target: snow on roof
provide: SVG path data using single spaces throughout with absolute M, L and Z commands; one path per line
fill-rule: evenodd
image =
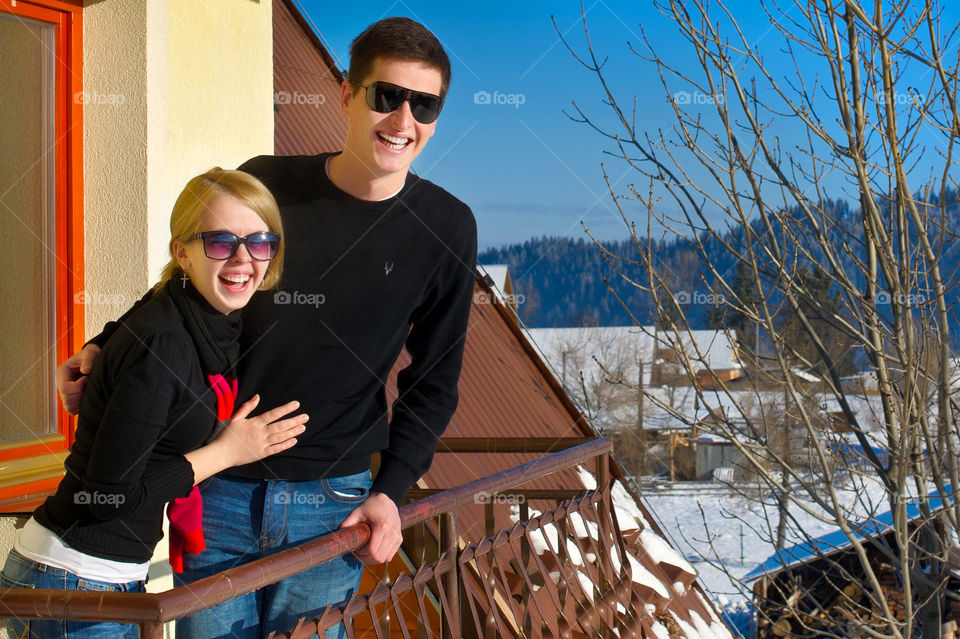
M 653 327 L 635 326 L 604 326 L 599 327 L 549 328 L 529 328 L 525 330 L 531 341 L 536 345 L 543 360 L 551 367 L 561 384 L 574 391 L 585 384 L 590 388 L 603 380 L 620 381 L 629 385 L 650 385 L 653 365 L 675 360 L 678 351 L 690 359 L 693 371 L 708 368 L 719 370 L 740 368 L 730 336 L 723 331 L 701 330 L 677 333 L 658 331 Z
M 654 621 L 651 625 L 651 630 L 655 635 L 657 639 L 672 639 L 669 631 L 663 624 L 658 621 Z
M 726 629 L 727 627 L 721 618 L 716 614 L 715 610 L 712 606 L 708 605 L 707 601 L 703 594 L 703 592 L 698 590 L 697 595 L 700 600 L 704 605 L 704 609 L 708 612 L 711 618 L 711 627 L 716 623 L 722 625 Z
M 490 276 L 496 289 L 501 292 L 505 291 L 506 284 L 508 273 L 508 265 L 504 264 L 491 264 L 489 265 L 477 265 L 481 270 Z
M 636 583 L 649 587 L 665 599 L 671 599 L 671 594 L 661 580 L 648 570 L 631 554 L 627 554 L 628 559 L 631 567 L 632 580 Z
M 597 487 L 595 476 L 582 465 L 577 465 L 577 472 L 584 486 L 588 490 L 595 490 Z
M 475 298 L 472 311 L 471 337 L 464 352 L 464 374 L 460 386 L 460 403 L 447 432 L 447 437 L 550 437 L 577 434 L 595 438 L 596 433 L 566 399 L 559 385 L 531 354 L 518 326 L 501 305 L 489 304 Z M 654 611 L 658 616 L 672 612 L 685 616 L 688 610 L 698 610 L 705 619 L 714 611 L 710 603 L 700 600 L 693 574 L 679 573 L 672 565 L 657 565 L 638 543 L 640 527 L 658 530 L 657 525 L 636 496 L 617 480 L 610 487 L 610 504 L 622 535 L 618 543 L 660 581 L 670 598 L 639 596 L 643 604 L 655 604 Z M 422 483 L 426 488 L 462 485 L 465 476 L 483 477 L 493 469 L 513 467 L 517 462 L 513 455 L 492 453 L 488 455 L 459 454 L 437 455 Z M 549 555 L 564 557 L 573 570 L 591 574 L 588 567 L 573 567 L 577 540 L 586 557 L 579 558 L 595 564 L 590 555 L 596 543 L 568 537 L 573 525 L 594 533 L 596 526 L 579 519 L 565 530 L 560 541 L 559 527 L 543 522 L 528 533 L 532 548 L 540 557 L 549 549 Z M 597 485 L 594 477 L 567 469 L 529 485 L 535 489 Z M 496 505 L 494 513 L 497 526 L 506 529 L 518 520 L 520 508 L 518 504 Z M 484 507 L 462 510 L 461 530 L 484 530 Z M 610 458 L 611 476 L 621 477 L 625 474 L 615 458 Z M 479 297 L 492 291 L 479 277 L 474 289 Z M 509 559 L 510 548 L 505 546 L 492 551 L 505 560 Z M 388 384 L 388 398 L 397 397 L 394 374 Z M 409 355 L 404 352 L 398 360 L 396 370 L 409 364 Z M 683 593 L 677 592 L 673 586 L 678 577 L 685 584 Z M 529 513 L 531 519 L 540 516 L 531 506 Z M 562 578 L 558 570 L 551 578 Z
M 690 611 L 690 617 L 692 624 L 686 622 L 675 614 L 674 617 L 677 623 L 683 631 L 685 636 L 689 638 L 696 637 L 703 639 L 727 638 L 731 636 L 728 628 L 720 621 L 715 619 L 708 623 L 696 611 Z
M 660 535 L 650 526 L 637 502 L 619 480 L 615 480 L 611 488 L 611 503 L 621 531 L 640 529 L 636 544 L 663 573 L 658 576 L 644 565 L 629 547 L 625 548 L 633 581 L 652 590 L 668 601 L 676 596 L 684 597 L 692 590 L 689 585 L 697 574 L 696 569 Z M 684 628 L 686 637 L 695 638 L 731 637 L 730 633 L 716 615 L 710 605 L 704 601 L 704 609 L 710 618 L 709 624 L 691 610 L 691 622 Z M 549 546 L 555 549 L 558 542 L 555 526 L 551 523 L 531 534 L 531 546 L 536 554 L 542 554 Z M 593 521 L 586 521 L 577 513 L 571 513 L 570 521 L 576 536 L 599 538 L 599 528 Z M 597 482 L 594 474 L 581 465 L 576 470 L 585 489 L 592 490 L 597 489 Z M 572 564 L 580 565 L 583 559 L 573 544 L 569 546 L 569 558 Z M 612 556 L 611 560 L 619 567 L 619 557 Z M 690 577 L 686 583 L 686 577 L 679 576 L 678 570 Z M 664 582 L 664 575 L 675 575 Z M 519 516 L 512 513 L 511 517 L 515 522 Z M 531 509 L 531 518 L 538 515 Z M 670 582 L 679 577 L 680 581 Z
M 813 382 L 813 383 L 822 381 L 820 377 L 807 372 L 802 369 L 798 367 L 791 367 L 791 373 L 800 379 L 809 382 Z
M 739 368 L 741 364 L 736 360 L 734 344 L 727 333 L 717 330 L 698 330 L 674 332 L 660 331 L 651 326 L 603 326 L 599 327 L 529 328 L 527 332 L 530 338 L 538 344 L 552 366 L 559 368 L 556 356 L 580 350 L 590 359 L 594 356 L 607 365 L 612 364 L 607 360 L 613 355 L 630 357 L 633 361 L 635 369 L 638 362 L 650 364 L 663 356 L 664 351 L 681 350 L 694 362 L 694 368 L 709 366 L 715 370 Z
M 765 575 L 772 576 L 777 574 L 787 567 L 809 562 L 841 551 L 852 546 L 852 542 L 840 528 L 814 539 L 777 551 L 745 576 L 744 581 L 754 581 Z M 891 530 L 893 526 L 893 515 L 888 511 L 859 523 L 851 523 L 852 533 L 855 538 L 860 540 L 877 537 Z M 946 506 L 936 490 L 928 495 L 931 510 L 939 510 Z M 919 518 L 922 514 L 914 499 L 907 503 L 907 519 L 912 520 Z M 953 504 L 953 496 L 949 484 L 945 491 L 951 495 L 947 504 Z
M 881 421 L 883 412 L 881 399 L 879 395 L 868 395 L 856 393 L 845 393 L 844 398 L 857 420 L 865 430 L 870 430 Z M 826 412 L 833 413 L 840 413 L 842 408 L 836 396 L 825 394 L 821 403 L 821 409 Z
M 681 419 L 656 405 L 654 401 L 647 402 L 644 411 L 644 428 L 654 430 L 666 430 L 688 428 L 697 423 L 702 424 L 701 432 L 705 429 L 713 433 L 719 432 L 709 427 L 710 414 L 723 414 L 734 422 L 742 423 L 744 410 L 751 419 L 763 420 L 762 411 L 775 413 L 783 410 L 783 392 L 774 390 L 737 389 L 726 392 L 719 390 L 704 390 L 699 397 L 694 387 L 652 387 L 644 389 L 647 395 L 673 407 L 675 411 L 686 419 Z M 870 440 L 876 439 L 870 432 L 879 432 L 882 416 L 882 407 L 880 397 L 875 395 L 847 394 L 845 398 L 859 424 L 867 433 Z M 826 413 L 840 413 L 840 406 L 836 398 L 824 392 L 820 397 L 820 410 Z M 927 411 L 935 413 L 934 407 Z
M 714 370 L 718 370 L 740 368 L 740 364 L 735 355 L 735 345 L 729 334 L 720 330 L 693 330 L 688 333 L 680 332 L 680 339 L 688 356 L 700 362 Z M 689 342 L 692 336 L 693 344 Z
M 693 574 L 697 573 L 696 569 L 681 555 L 667 543 L 665 539 L 656 533 L 651 528 L 647 528 L 641 531 L 640 538 L 643 546 L 647 553 L 659 564 L 664 563 L 675 566 L 686 572 Z
M 650 525 L 645 518 L 642 511 L 638 508 L 634 498 L 619 481 L 613 484 L 611 491 L 612 502 L 616 510 L 618 520 L 621 530 L 629 530 L 640 527 L 645 528 L 650 528 Z

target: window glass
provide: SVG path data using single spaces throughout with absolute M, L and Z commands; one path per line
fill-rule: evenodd
M 56 356 L 55 341 L 55 213 L 54 186 L 56 153 L 55 124 L 55 26 L 9 14 L 0 14 L 0 442 L 8 442 L 57 433 L 53 374 Z

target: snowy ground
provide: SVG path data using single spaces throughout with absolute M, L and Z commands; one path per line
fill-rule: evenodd
M 778 518 L 776 507 L 746 493 L 748 489 L 735 489 L 716 483 L 677 482 L 673 484 L 666 483 L 642 489 L 641 495 L 649 510 L 673 545 L 698 571 L 701 584 L 723 611 L 746 618 L 752 585 L 741 581 L 744 576 L 773 554 L 774 548 L 772 541 Z M 794 507 L 791 511 L 791 538 L 800 541 L 798 526 L 810 537 L 818 537 L 836 529 L 832 526 Z M 869 499 L 873 490 L 861 485 L 857 491 L 859 499 L 852 496 L 851 502 L 861 501 L 858 511 L 876 511 L 882 508 L 880 504 Z

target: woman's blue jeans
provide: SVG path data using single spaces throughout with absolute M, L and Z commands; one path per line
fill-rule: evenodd
M 69 571 L 33 561 L 22 556 L 15 550 L 11 550 L 0 575 L 0 586 L 7 588 L 31 588 L 88 591 L 145 592 L 145 582 L 113 583 L 83 578 Z M 6 619 L 8 636 L 14 639 L 51 639 L 58 638 L 81 639 L 136 639 L 139 635 L 139 627 L 133 624 L 34 619 Z
M 307 481 L 267 481 L 215 476 L 201 486 L 203 501 L 203 527 L 206 550 L 196 555 L 184 554 L 184 572 L 174 578 L 179 586 L 300 544 L 335 531 L 348 514 L 367 498 L 371 484 L 370 473 L 364 472 L 356 475 Z M 346 600 L 358 588 L 363 566 L 351 553 L 262 589 L 236 598 L 178 621 L 176 631 L 178 639 L 261 639 L 273 631 L 281 632 L 293 628 L 301 617 L 311 618 L 320 614 L 326 605 Z M 327 631 L 327 639 L 344 637 L 343 626 L 337 626 Z

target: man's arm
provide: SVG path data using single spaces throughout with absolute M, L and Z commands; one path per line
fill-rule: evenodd
M 460 204 L 465 211 L 450 211 L 460 215 L 461 220 L 457 235 L 448 241 L 446 258 L 438 269 L 437 281 L 423 303 L 412 315 L 406 348 L 412 362 L 397 375 L 398 396 L 392 407 L 388 447 L 381 452 L 380 468 L 371 490 L 384 493 L 399 505 L 408 489 L 429 469 L 438 438 L 446 428 L 456 409 L 458 401 L 458 386 L 476 276 L 476 225 L 472 214 L 465 205 Z
M 437 441 L 455 412 L 458 401 L 457 390 L 474 287 L 476 267 L 476 226 L 472 213 L 461 203 L 466 212 L 458 211 L 463 222 L 449 246 L 445 262 L 438 270 L 438 280 L 422 306 L 415 311 L 406 344 L 412 363 L 400 372 L 397 379 L 398 397 L 393 405 L 388 447 L 382 451 L 380 467 L 371 489 L 371 496 L 342 523 L 341 528 L 364 521 L 371 526 L 371 539 L 367 545 L 354 553 L 363 563 L 382 563 L 393 557 L 402 542 L 398 507 L 407 491 L 430 467 Z
M 105 325 L 101 333 L 87 342 L 79 353 L 75 354 L 63 362 L 56 370 L 55 376 L 58 392 L 61 402 L 68 414 L 75 415 L 79 412 L 87 377 L 92 370 L 94 361 L 99 354 L 102 347 L 113 334 L 128 318 L 137 309 L 153 295 L 152 290 L 148 292 L 117 320 L 109 322 Z

